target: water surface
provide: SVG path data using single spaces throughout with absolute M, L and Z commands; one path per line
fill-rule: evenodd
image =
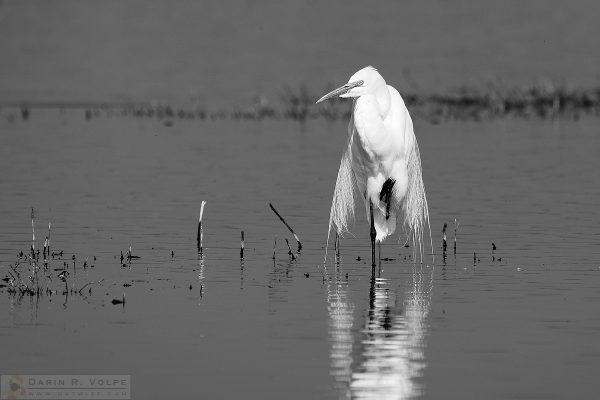
M 310 121 L 305 124 L 275 120 L 252 123 L 224 121 L 177 121 L 170 127 L 157 121 L 107 117 L 86 121 L 80 111 L 35 111 L 27 121 L 0 119 L 4 144 L 1 148 L 0 267 L 3 275 L 31 243 L 30 208 L 36 209 L 37 248 L 52 220 L 52 244 L 70 264 L 75 253 L 77 270 L 70 283 L 75 287 L 105 279 L 89 293 L 18 298 L 0 288 L 0 334 L 5 344 L 0 351 L 2 373 L 52 374 L 93 373 L 131 374 L 134 398 L 196 397 L 217 398 L 534 398 L 589 398 L 595 396 L 600 350 L 596 340 L 599 330 L 600 237 L 596 204 L 600 194 L 597 120 L 561 121 L 507 120 L 478 123 L 416 124 L 429 200 L 436 264 L 412 262 L 412 249 L 403 247 L 404 237 L 388 241 L 381 247 L 384 260 L 372 279 L 369 263 L 368 230 L 360 206 L 353 237 L 343 238 L 339 260 L 331 254 L 325 269 L 322 265 L 330 202 L 345 135 L 345 122 Z M 267 205 L 271 201 L 298 233 L 304 246 L 296 260 L 291 260 L 284 239 L 293 239 Z M 203 258 L 196 252 L 196 223 L 201 201 L 206 199 Z M 448 221 L 448 257 L 441 255 L 441 228 Z M 140 258 L 123 267 L 119 255 L 130 247 Z M 245 260 L 239 258 L 240 230 L 246 231 Z M 454 217 L 459 221 L 456 257 L 452 251 Z M 125 306 L 110 303 L 125 296 Z M 272 259 L 275 235 L 277 239 L 276 258 Z M 86 257 L 93 268 L 81 268 Z

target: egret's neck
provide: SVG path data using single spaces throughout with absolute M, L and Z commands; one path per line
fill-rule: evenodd
M 379 113 L 382 119 L 386 118 L 390 109 L 391 100 L 391 96 L 387 87 L 386 83 L 382 80 L 381 84 L 377 86 L 374 94 L 377 101 Z
M 354 99 L 354 110 L 357 115 L 357 108 L 363 112 L 358 112 L 358 114 L 368 119 L 378 115 L 381 121 L 385 120 L 390 110 L 391 102 L 391 95 L 384 81 L 383 84 Z M 365 109 L 370 110 L 365 114 Z

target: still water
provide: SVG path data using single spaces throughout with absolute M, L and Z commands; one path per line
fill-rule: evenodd
M 345 122 L 309 121 L 305 124 L 286 121 L 243 122 L 182 120 L 169 127 L 155 120 L 102 117 L 85 121 L 82 111 L 33 111 L 29 121 L 0 119 L 3 141 L 0 151 L 0 270 L 3 277 L 31 242 L 30 210 L 35 208 L 37 249 L 52 221 L 52 248 L 65 252 L 61 260 L 50 261 L 53 268 L 76 262 L 69 284 L 77 287 L 104 279 L 81 294 L 18 298 L 0 289 L 1 373 L 48 374 L 131 374 L 133 398 L 156 399 L 177 396 L 188 398 L 450 398 L 593 398 L 598 392 L 600 313 L 600 240 L 597 205 L 600 194 L 600 137 L 596 118 L 573 121 L 506 120 L 477 123 L 415 123 L 429 200 L 436 262 L 414 263 L 402 236 L 382 245 L 382 264 L 371 277 L 367 226 L 360 206 L 353 236 L 342 239 L 339 259 L 330 250 L 327 264 L 323 266 L 329 207 L 345 136 Z M 297 244 L 268 206 L 271 201 L 301 238 L 303 249 L 291 260 L 285 238 L 295 252 Z M 196 252 L 196 226 L 201 200 L 205 200 L 203 257 Z M 130 248 L 139 258 L 122 266 L 119 255 Z M 443 223 L 447 222 L 448 254 L 441 255 Z M 240 233 L 245 231 L 245 259 L 240 260 Z M 455 217 L 458 222 L 456 256 L 453 251 Z M 54 281 L 48 286 L 61 290 L 61 283 Z M 125 305 L 111 302 L 125 297 Z

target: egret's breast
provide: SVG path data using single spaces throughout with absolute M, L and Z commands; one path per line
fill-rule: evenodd
M 403 143 L 403 133 L 400 127 L 395 124 L 391 118 L 382 119 L 379 113 L 377 101 L 373 96 L 362 96 L 355 101 L 353 113 L 353 122 L 356 135 L 353 145 L 353 155 L 358 162 L 363 175 L 370 176 L 382 174 L 384 179 L 393 176 L 394 171 L 398 169 L 401 164 L 406 164 Z

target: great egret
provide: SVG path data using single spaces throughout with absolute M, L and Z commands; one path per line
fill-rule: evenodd
M 340 235 L 348 231 L 349 221 L 354 218 L 355 187 L 364 198 L 370 229 L 372 256 L 372 266 L 375 267 L 375 242 L 380 242 L 395 232 L 397 213 L 403 212 L 403 224 L 408 234 L 412 239 L 414 255 L 419 248 L 422 262 L 423 250 L 422 242 L 425 222 L 429 228 L 429 214 L 422 174 L 420 156 L 411 118 L 402 98 L 396 89 L 386 84 L 384 79 L 374 67 L 368 66 L 358 71 L 349 79 L 348 83 L 324 95 L 316 103 L 336 97 L 353 98 L 353 112 L 348 128 L 349 137 L 341 162 L 336 182 L 330 214 L 328 240 L 332 225 Z

